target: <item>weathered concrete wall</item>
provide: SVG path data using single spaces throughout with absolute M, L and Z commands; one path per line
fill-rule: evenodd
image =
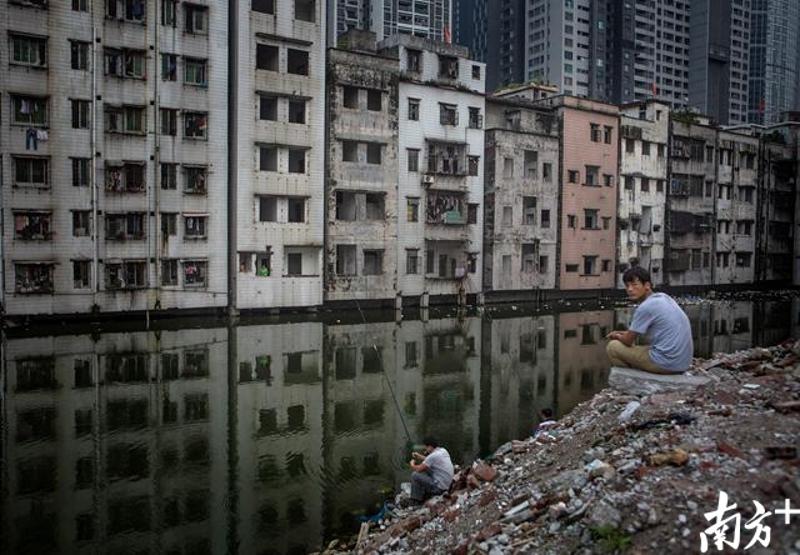
M 50 2 L 46 10 L 9 3 L 0 20 L 0 31 L 30 35 L 45 41 L 46 63 L 27 66 L 15 62 L 9 49 L 0 52 L 0 93 L 4 117 L 0 132 L 4 212 L 3 249 L 5 311 L 10 314 L 42 314 L 108 311 L 224 306 L 227 302 L 225 260 L 227 142 L 226 137 L 227 1 L 207 6 L 204 32 L 184 32 L 186 12 L 179 5 L 176 26 L 161 25 L 160 4 L 149 0 L 136 21 L 106 17 L 105 4 L 95 2 L 95 12 L 72 11 L 70 3 Z M 43 263 L 52 275 L 50 292 L 19 292 L 15 277 L 16 264 Z M 35 210 L 49 214 L 51 235 L 38 239 L 20 239 L 16 233 L 14 211 Z M 107 191 L 111 165 L 124 162 L 142 165 L 144 186 L 134 192 Z M 119 241 L 106 234 L 109 214 L 142 214 L 142 233 Z M 13 95 L 42 98 L 46 107 L 46 121 L 36 125 L 14 116 Z M 47 165 L 48 179 L 38 187 L 16 184 L 15 167 L 36 157 Z M 135 262 L 143 267 L 138 280 L 125 279 L 122 289 L 108 288 L 109 268 L 116 263 Z M 184 83 L 186 58 L 206 60 L 204 85 Z M 205 193 L 186 194 L 186 169 L 191 165 L 205 170 Z M 185 131 L 186 111 L 205 114 L 205 138 L 188 137 Z M 119 75 L 112 74 L 106 56 L 112 49 L 129 49 L 138 56 L 136 63 L 118 61 Z M 108 109 L 133 106 L 137 115 L 111 131 Z M 196 238 L 186 236 L 186 217 L 205 217 L 205 236 Z M 166 190 L 161 184 L 161 163 L 177 164 L 175 189 Z M 87 211 L 91 221 L 87 235 L 74 236 L 73 213 Z M 175 135 L 161 134 L 161 109 L 175 110 Z M 174 81 L 162 77 L 162 53 L 177 55 Z M 73 160 L 86 160 L 87 177 L 81 186 L 73 186 Z M 86 101 L 86 122 L 73 129 L 73 100 Z M 81 41 L 87 58 L 73 69 L 71 41 Z M 168 259 L 176 265 L 176 280 L 165 286 L 161 263 Z M 175 215 L 175 234 L 161 234 L 162 213 Z M 87 264 L 88 281 L 82 284 L 74 279 L 73 263 Z M 191 284 L 194 275 L 188 268 L 196 262 L 205 265 L 205 281 Z M 25 143 L 29 131 L 47 131 L 47 140 Z
M 622 272 L 635 263 L 649 271 L 656 286 L 664 282 L 664 217 L 667 189 L 667 160 L 669 125 L 669 105 L 656 102 L 648 102 L 623 108 L 620 126 L 620 158 L 621 162 L 619 183 L 618 228 L 618 258 L 617 287 L 623 288 Z
M 555 287 L 557 238 L 559 141 L 553 114 L 547 111 L 538 111 L 504 102 L 498 103 L 490 100 L 487 105 L 486 159 L 492 161 L 485 169 L 485 195 L 484 286 L 486 290 L 512 290 L 551 289 Z M 523 245 L 528 245 L 526 256 L 523 261 Z
M 330 119 L 327 145 L 329 166 L 326 178 L 325 300 L 388 299 L 395 297 L 398 264 L 405 264 L 405 254 L 397 250 L 397 219 L 402 216 L 397 197 L 398 155 L 398 89 L 399 67 L 397 60 L 367 53 L 357 53 L 331 49 L 329 55 L 327 97 Z M 337 210 L 337 199 L 343 194 L 356 196 L 355 221 L 349 221 Z M 382 265 L 380 273 L 368 274 L 365 267 L 365 250 L 382 252 Z M 366 194 L 379 194 L 383 201 L 382 216 L 368 215 L 364 201 Z M 339 246 L 354 247 L 354 261 L 337 260 Z M 371 163 L 367 158 L 369 145 L 380 145 L 380 163 Z M 345 107 L 344 90 L 355 91 L 357 106 Z M 370 109 L 368 94 L 380 94 L 380 110 Z M 345 160 L 344 146 L 356 145 L 355 160 Z

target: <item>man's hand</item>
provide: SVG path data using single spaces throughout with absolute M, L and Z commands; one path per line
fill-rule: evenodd
M 619 338 L 620 332 L 616 331 L 612 331 L 607 334 L 605 338 L 608 340 L 618 340 Z
M 417 461 L 421 461 L 425 459 L 425 457 L 423 454 L 416 452 L 412 452 L 412 454 L 413 460 Z
M 635 342 L 638 335 L 637 333 L 629 330 L 625 331 L 613 331 L 606 335 L 606 339 L 611 340 L 619 340 L 628 347 L 632 346 Z

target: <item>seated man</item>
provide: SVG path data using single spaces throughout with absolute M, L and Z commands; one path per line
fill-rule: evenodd
M 413 458 L 409 463 L 413 471 L 411 483 L 411 499 L 419 503 L 423 502 L 428 498 L 448 491 L 453 480 L 454 470 L 448 451 L 438 445 L 435 439 L 429 437 L 422 440 L 426 450 L 424 455 L 416 452 L 412 453 Z
M 536 439 L 546 432 L 551 428 L 555 427 L 557 423 L 553 416 L 553 411 L 549 408 L 543 408 L 539 414 L 540 422 L 532 432 L 532 436 Z
M 637 369 L 659 374 L 668 374 L 684 372 L 688 369 L 691 363 L 693 351 L 693 343 L 689 319 L 677 303 L 669 296 L 663 293 L 653 292 L 651 279 L 649 273 L 641 267 L 633 267 L 624 272 L 623 279 L 627 294 L 631 300 L 641 303 L 635 310 L 629 331 L 613 331 L 606 336 L 611 340 L 607 346 L 607 353 L 612 365 Z M 651 345 L 633 345 L 639 335 L 645 335 Z

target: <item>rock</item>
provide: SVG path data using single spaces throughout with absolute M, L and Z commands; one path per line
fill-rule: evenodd
M 641 404 L 639 401 L 630 401 L 625 407 L 618 417 L 618 421 L 621 423 L 628 421 L 636 412 L 640 408 Z
M 721 441 L 717 444 L 718 451 L 729 456 L 744 459 L 745 457 L 744 453 L 739 449 L 728 443 Z
M 516 440 L 512 440 L 512 451 L 516 454 L 520 454 L 529 451 L 529 445 L 527 442 Z
M 481 480 L 485 482 L 491 482 L 496 478 L 497 474 L 497 470 L 492 466 L 482 462 L 475 462 L 472 467 L 472 473 L 476 476 Z
M 504 517 L 508 518 L 514 516 L 519 513 L 523 511 L 529 507 L 529 502 L 527 500 L 513 507 L 504 513 Z
M 414 531 L 422 525 L 422 519 L 416 515 L 405 520 L 402 524 L 402 529 L 407 533 Z
M 786 402 L 775 402 L 771 403 L 772 408 L 781 413 L 800 412 L 800 401 L 788 401 Z
M 651 455 L 649 459 L 651 466 L 660 466 L 668 464 L 675 466 L 683 466 L 689 461 L 689 455 L 684 449 L 677 448 L 672 451 Z
M 693 390 L 710 382 L 710 378 L 694 376 L 685 374 L 667 375 L 653 374 L 630 368 L 612 367 L 608 379 L 609 386 L 625 394 L 642 396 L 663 392 Z
M 694 513 L 696 513 L 698 509 L 699 508 L 697 503 L 691 500 L 688 500 L 686 504 L 687 508 Z
M 622 519 L 621 515 L 618 510 L 604 499 L 593 504 L 588 511 L 586 518 L 590 526 L 599 528 L 604 527 L 618 528 Z
M 497 535 L 502 531 L 502 527 L 499 523 L 495 522 L 483 528 L 477 535 L 475 539 L 479 542 L 483 542 L 488 539 Z
M 596 458 L 595 460 L 588 464 L 584 468 L 588 473 L 590 478 L 594 479 L 599 477 L 609 481 L 615 474 L 615 469 L 609 464 Z
M 548 512 L 553 519 L 557 519 L 562 517 L 566 515 L 568 511 L 565 503 L 562 501 L 552 505 L 548 508 Z

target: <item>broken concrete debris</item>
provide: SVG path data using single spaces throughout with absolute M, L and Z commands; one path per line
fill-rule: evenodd
M 532 438 L 503 444 L 493 456 L 458 472 L 452 491 L 414 509 L 395 509 L 383 527 L 374 527 L 356 550 L 355 543 L 329 545 L 326 552 L 391 553 L 596 553 L 602 544 L 610 551 L 681 553 L 699 551 L 701 533 L 712 524 L 703 515 L 717 508 L 718 496 L 723 490 L 742 512 L 742 523 L 752 516 L 755 500 L 772 512 L 788 500 L 800 506 L 800 482 L 798 450 L 800 439 L 800 341 L 788 341 L 776 346 L 715 355 L 710 361 L 696 360 L 690 374 L 702 381 L 685 390 L 650 381 L 647 393 L 607 388 L 560 420 L 546 443 Z M 796 525 L 787 526 L 778 517 L 764 523 L 771 525 L 770 553 L 798 551 Z

